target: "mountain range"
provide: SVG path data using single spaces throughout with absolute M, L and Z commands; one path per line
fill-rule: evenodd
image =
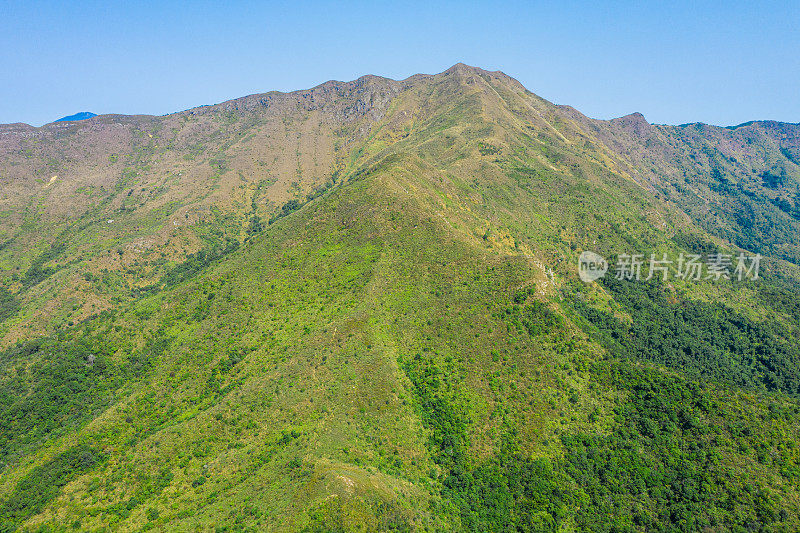
M 0 530 L 158 531 L 792 531 L 800 528 L 800 345 L 800 125 L 760 120 L 733 127 L 651 124 L 638 112 L 606 122 L 542 99 L 505 74 L 459 64 L 442 73 L 396 81 L 371 75 L 290 93 L 268 92 L 164 116 L 103 115 L 42 126 L 0 126 Z M 587 250 L 618 263 L 626 257 L 761 257 L 759 276 L 679 278 L 677 260 L 662 277 L 606 276 L 594 284 L 580 281 L 578 256 Z

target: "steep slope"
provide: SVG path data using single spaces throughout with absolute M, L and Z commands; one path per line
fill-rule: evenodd
M 382 112 L 397 82 L 368 77 L 349 83 L 330 82 L 315 89 L 291 94 L 268 93 L 165 117 L 102 116 L 77 123 L 56 123 L 37 129 L 15 125 L 3 127 L 0 143 L 3 191 L 0 224 L 0 257 L 4 270 L 4 284 L 22 295 L 23 307 L 19 322 L 4 333 L 10 340 L 91 315 L 130 299 L 131 292 L 160 280 L 171 267 L 199 251 L 215 256 L 264 224 L 288 200 L 303 200 L 335 182 L 339 174 L 349 168 L 350 151 Z
M 9 348 L 3 353 L 0 512 L 8 527 L 137 530 L 455 530 L 792 530 L 798 528 L 798 381 L 796 264 L 767 260 L 761 282 L 619 282 L 585 285 L 576 278 L 577 253 L 587 248 L 609 254 L 738 249 L 703 230 L 703 222 L 685 204 L 662 191 L 672 181 L 620 147 L 629 126 L 591 120 L 537 98 L 504 74 L 457 65 L 445 73 L 397 82 L 370 77 L 348 84 L 330 83 L 308 92 L 260 95 L 164 118 L 100 117 L 89 121 L 100 132 L 115 120 L 130 146 L 153 146 L 154 154 L 133 178 L 152 185 L 161 173 L 186 171 L 184 181 L 165 184 L 164 198 L 148 197 L 124 211 L 128 188 L 105 187 L 107 203 L 70 205 L 23 180 L 44 168 L 9 151 L 7 205 L 41 205 L 27 226 L 7 221 L 6 261 L 22 268 L 7 286 L 19 309 L 5 318 Z M 44 311 L 38 324 L 25 316 L 39 301 L 66 302 L 101 293 L 94 278 L 75 284 L 92 264 L 127 283 L 104 283 L 107 309 L 72 325 Z M 34 144 L 43 153 L 92 150 L 80 127 Z M 163 235 L 150 248 L 177 263 L 149 266 L 145 252 L 112 249 L 146 235 Z M 111 167 L 99 144 L 73 168 Z M 188 153 L 190 131 L 210 144 L 193 160 L 176 157 Z M 50 251 L 58 233 L 69 242 L 55 253 L 24 251 L 26 241 Z M 220 152 L 227 156 L 212 180 L 203 159 Z M 146 218 L 166 204 L 174 211 L 146 227 Z M 307 144 L 281 144 L 298 131 L 315 139 Z M 31 131 L 16 126 L 7 141 L 21 143 Z M 246 131 L 255 133 L 251 152 L 237 139 Z M 68 208 L 85 214 L 81 225 L 61 213 Z M 302 177 L 295 194 L 278 185 Z M 280 157 L 295 162 L 311 157 L 300 173 Z M 121 224 L 89 224 L 113 215 Z M 62 228 L 47 234 L 45 220 Z M 645 133 L 655 128 L 634 117 Z M 258 186 L 273 171 L 276 182 Z M 116 184 L 112 171 L 97 172 Z M 195 250 L 208 250 L 177 264 Z M 49 330 L 45 337 L 23 332 Z
M 19 317 L 2 328 L 6 343 L 78 320 L 130 300 L 131 294 L 160 281 L 179 263 L 216 256 L 236 245 L 275 215 L 291 209 L 385 153 L 415 147 L 419 158 L 439 144 L 482 138 L 481 158 L 466 157 L 453 171 L 461 178 L 487 170 L 541 185 L 550 176 L 566 176 L 582 186 L 586 180 L 627 178 L 658 191 L 706 231 L 744 248 L 797 263 L 798 205 L 797 126 L 755 123 L 730 130 L 701 126 L 673 127 L 648 125 L 641 116 L 607 122 L 590 120 L 570 108 L 553 106 L 501 73 L 485 73 L 459 65 L 438 76 L 416 76 L 400 82 L 369 76 L 350 83 L 329 82 L 311 90 L 287 94 L 267 93 L 163 117 L 104 116 L 77 123 L 55 123 L 38 129 L 23 125 L 1 126 L 0 151 L 2 189 L 0 227 L 0 261 L 3 285 L 18 296 Z M 446 136 L 439 133 L 476 113 L 484 118 L 480 131 L 456 126 Z M 453 104 L 447 98 L 463 94 L 459 109 L 449 113 L 450 125 L 441 121 L 441 112 Z M 450 157 L 466 155 L 455 147 Z M 589 238 L 575 241 L 588 248 Z
M 800 125 L 771 122 L 753 122 L 727 128 L 698 124 L 676 126 L 650 125 L 641 114 L 634 114 L 607 122 L 588 121 L 576 114 L 579 120 L 595 133 L 602 143 L 628 164 L 630 173 L 643 183 L 651 184 L 672 201 L 676 203 L 707 231 L 744 248 L 781 258 L 796 264 L 800 263 L 800 158 L 797 153 L 800 142 Z

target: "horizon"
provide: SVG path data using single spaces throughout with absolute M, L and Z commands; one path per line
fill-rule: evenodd
M 450 2 L 406 5 L 309 2 L 305 14 L 282 3 L 237 2 L 221 7 L 206 2 L 189 10 L 177 3 L 122 6 L 91 2 L 71 6 L 9 2 L 0 7 L 0 61 L 11 75 L 0 91 L 0 123 L 26 123 L 37 127 L 83 110 L 98 114 L 163 115 L 273 90 L 288 92 L 312 88 L 324 80 L 351 80 L 367 74 L 402 80 L 416 73 L 437 73 L 458 62 L 507 73 L 539 96 L 559 105 L 568 105 L 593 118 L 606 120 L 640 111 L 650 123 L 678 125 L 695 122 L 729 127 L 753 121 L 800 122 L 800 104 L 793 89 L 800 83 L 800 40 L 791 23 L 800 16 L 800 5 L 692 4 L 609 6 L 578 2 L 564 6 L 511 3 L 498 10 L 485 3 L 463 6 Z

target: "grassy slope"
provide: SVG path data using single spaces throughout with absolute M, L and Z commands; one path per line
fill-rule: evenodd
M 334 182 L 350 166 L 350 152 L 380 114 L 395 81 L 366 78 L 351 83 L 328 83 L 315 89 L 288 94 L 270 93 L 162 117 L 132 117 L 106 116 L 68 125 L 56 124 L 0 136 L 0 181 L 4 185 L 0 203 L 0 283 L 15 293 L 21 305 L 19 314 L 0 328 L 4 344 L 55 329 L 131 300 L 131 292 L 158 281 L 174 266 L 199 250 L 212 250 L 243 239 L 291 199 L 302 200 Z
M 674 250 L 676 231 L 695 232 L 674 207 L 657 200 L 620 171 L 611 151 L 588 151 L 576 124 L 557 120 L 549 106 L 498 76 L 460 69 L 411 86 L 351 158 L 355 169 L 344 184 L 275 223 L 201 273 L 70 330 L 53 344 L 6 356 L 7 376 L 47 370 L 47 353 L 56 353 L 55 362 L 96 353 L 94 366 L 73 365 L 77 375 L 103 370 L 103 399 L 95 405 L 79 396 L 61 431 L 30 428 L 24 444 L 12 443 L 0 486 L 6 520 L 86 528 L 190 530 L 196 527 L 349 529 L 501 527 L 584 529 L 683 527 L 797 527 L 797 404 L 776 392 L 741 391 L 729 384 L 690 381 L 669 369 L 620 354 L 582 314 L 576 299 L 623 316 L 628 308 L 613 303 L 614 292 L 598 286 L 575 288 L 573 258 L 584 247 Z M 757 303 L 749 288 L 701 285 L 676 288 L 688 306 L 698 297 Z M 40 502 L 24 500 L 31 486 L 78 460 L 63 488 Z M 15 388 L 37 383 L 25 376 Z

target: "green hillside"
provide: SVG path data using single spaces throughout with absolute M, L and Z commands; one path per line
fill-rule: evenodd
M 639 115 L 601 122 L 541 99 L 504 74 L 458 65 L 442 74 L 395 81 L 372 76 L 295 93 L 268 93 L 163 117 L 103 116 L 44 128 L 0 127 L 0 268 L 0 329 L 4 347 L 0 362 L 0 531 L 793 531 L 800 528 L 800 350 L 796 342 L 800 326 L 799 125 L 755 123 L 732 128 L 650 125 Z M 586 249 L 605 254 L 762 253 L 760 278 L 748 280 L 579 281 L 577 256 Z

